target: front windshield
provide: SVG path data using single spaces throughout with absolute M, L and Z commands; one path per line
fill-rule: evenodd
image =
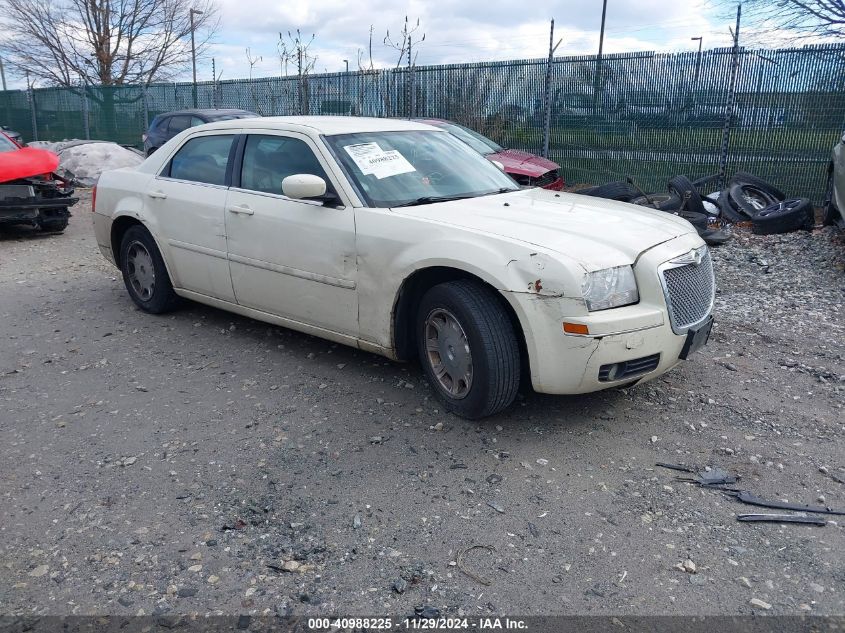
M 499 152 L 504 149 L 493 141 L 471 129 L 455 123 L 447 122 L 440 122 L 433 124 L 446 130 L 474 149 L 478 152 L 485 155 Z
M 492 163 L 446 132 L 422 130 L 395 132 L 376 132 L 345 134 L 325 137 L 327 142 L 353 182 L 366 200 L 368 206 L 383 208 L 461 198 L 474 197 L 518 189 L 518 185 Z
M 0 152 L 6 152 L 13 151 L 19 149 L 17 145 L 10 140 L 4 135 L 0 134 Z

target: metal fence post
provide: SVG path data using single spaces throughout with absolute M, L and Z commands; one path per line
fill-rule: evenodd
M 737 7 L 736 25 L 734 35 L 733 58 L 731 67 L 731 71 L 723 130 L 719 168 L 719 177 L 720 186 L 723 187 L 727 185 L 727 166 L 731 128 L 734 111 L 736 82 L 738 71 L 740 50 L 739 52 L 739 35 L 741 16 L 741 2 Z
M 550 30 L 549 52 L 545 77 L 544 90 L 544 116 L 543 137 L 542 156 L 548 159 L 549 151 L 550 124 L 551 114 L 551 100 L 550 96 L 551 90 L 551 77 L 554 49 L 553 43 L 554 31 L 554 21 L 552 18 Z
M 31 119 L 31 124 L 33 139 L 34 141 L 38 141 L 37 117 L 36 112 L 36 107 L 34 91 L 31 85 L 28 89 L 28 100 L 30 109 Z
M 85 140 L 90 140 L 89 108 L 87 93 L 87 84 L 83 82 L 81 98 L 82 106 L 82 114 L 84 133 Z

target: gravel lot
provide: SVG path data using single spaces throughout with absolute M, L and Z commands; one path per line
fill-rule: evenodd
M 654 467 L 657 461 L 722 467 L 741 477 L 740 486 L 762 497 L 845 508 L 845 271 L 845 239 L 831 228 L 770 238 L 743 233 L 714 252 L 719 288 L 714 335 L 707 347 L 679 369 L 645 386 L 578 397 L 524 396 L 505 414 L 478 424 L 440 412 L 419 369 L 192 303 L 164 318 L 135 310 L 115 269 L 100 258 L 89 222 L 90 195 L 84 193 L 65 235 L 47 236 L 23 229 L 0 233 L 0 612 L 7 614 L 409 614 L 427 604 L 447 615 L 534 614 L 844 614 L 845 606 L 845 516 L 830 516 L 826 527 L 738 523 L 737 513 L 772 511 L 743 505 L 720 493 L 675 480 L 680 473 Z

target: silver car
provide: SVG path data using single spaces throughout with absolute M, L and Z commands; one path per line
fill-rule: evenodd
M 828 177 L 825 201 L 824 224 L 829 225 L 835 224 L 845 230 L 845 220 L 842 215 L 845 210 L 845 133 L 833 150 L 828 172 Z

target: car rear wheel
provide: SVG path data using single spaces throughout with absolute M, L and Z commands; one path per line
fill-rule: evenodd
M 133 302 L 144 311 L 155 314 L 167 312 L 175 308 L 178 303 L 178 297 L 173 290 L 164 262 L 152 236 L 143 226 L 133 226 L 127 230 L 122 240 L 119 261 L 125 285 Z
M 511 321 L 495 292 L 480 283 L 468 280 L 459 280 L 438 285 L 430 289 L 421 300 L 417 317 L 417 337 L 419 357 L 424 371 L 447 410 L 465 418 L 478 419 L 497 413 L 511 404 L 516 396 L 520 381 L 520 357 L 518 341 Z

